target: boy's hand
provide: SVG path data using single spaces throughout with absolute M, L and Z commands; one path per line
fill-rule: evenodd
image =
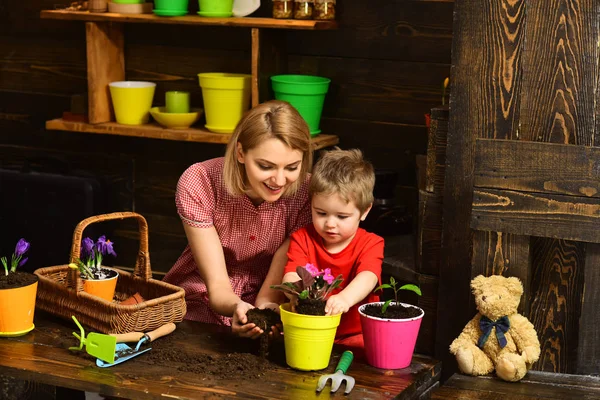
M 327 301 L 325 308 L 326 315 L 336 315 L 342 313 L 348 312 L 350 306 L 346 299 L 340 294 L 332 295 Z
M 254 308 L 251 304 L 241 301 L 236 305 L 236 308 L 233 315 L 231 329 L 232 327 L 232 333 L 241 337 L 246 337 L 250 338 L 255 339 L 259 337 L 263 331 L 253 323 L 247 323 L 248 320 L 246 314 L 250 309 Z

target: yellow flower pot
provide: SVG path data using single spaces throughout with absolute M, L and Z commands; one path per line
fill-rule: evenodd
M 299 314 L 291 312 L 289 308 L 291 304 L 287 303 L 280 306 L 280 311 L 284 334 L 284 342 L 287 364 L 291 367 L 303 371 L 320 370 L 326 368 L 329 364 L 330 357 L 333 346 L 337 328 L 340 322 L 341 314 L 330 316 L 318 316 Z
M 33 321 L 38 283 L 37 281 L 29 285 L 17 288 L 7 289 L 0 290 L 0 336 L 6 337 L 19 336 L 23 335 L 34 329 L 34 325 Z

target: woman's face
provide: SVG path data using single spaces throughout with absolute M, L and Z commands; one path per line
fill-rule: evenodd
M 289 147 L 278 139 L 271 138 L 254 148 L 244 152 L 240 143 L 238 143 L 237 154 L 237 158 L 240 163 L 244 164 L 248 181 L 249 187 L 248 195 L 256 206 L 264 201 L 271 202 L 277 201 L 291 184 L 292 184 L 299 178 L 302 164 L 303 154 L 300 150 L 294 150 Z

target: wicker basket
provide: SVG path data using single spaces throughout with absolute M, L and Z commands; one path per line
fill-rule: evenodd
M 80 257 L 82 232 L 89 224 L 103 221 L 128 218 L 136 218 L 139 223 L 140 248 L 133 274 L 120 269 L 115 295 L 116 301 L 110 302 L 84 292 L 79 271 L 64 265 L 37 269 L 35 273 L 39 278 L 36 306 L 40 309 L 69 320 L 74 314 L 81 323 L 103 333 L 123 333 L 135 331 L 143 332 L 154 329 L 168 322 L 181 322 L 186 312 L 185 293 L 183 289 L 167 283 L 152 279 L 148 249 L 148 225 L 143 216 L 132 212 L 120 212 L 90 217 L 80 222 L 74 230 L 70 259 L 72 263 Z M 131 296 L 138 291 L 145 301 L 131 305 L 122 305 L 118 302 Z

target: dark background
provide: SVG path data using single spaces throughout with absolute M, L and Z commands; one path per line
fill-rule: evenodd
M 84 216 L 104 212 L 130 210 L 143 214 L 150 226 L 150 247 L 153 271 L 168 271 L 187 243 L 174 204 L 174 192 L 178 177 L 192 163 L 222 155 L 225 147 L 221 145 L 169 141 L 44 130 L 44 121 L 59 117 L 87 90 L 84 22 L 40 20 L 39 10 L 56 8 L 57 0 L 0 1 L 0 171 L 0 255 L 10 256 L 19 237 L 24 237 L 33 242 L 28 270 L 67 263 L 73 228 Z M 427 142 L 424 114 L 441 103 L 442 82 L 450 73 L 453 1 L 399 0 L 338 0 L 338 17 L 340 28 L 334 31 L 280 31 L 285 37 L 288 59 L 287 72 L 319 75 L 331 78 L 332 84 L 325 104 L 321 126 L 324 133 L 339 135 L 341 148 L 359 147 L 378 169 L 389 169 L 398 173 L 394 191 L 396 204 L 405 206 L 410 214 L 416 214 L 417 200 L 416 155 L 425 154 Z M 250 72 L 250 30 L 242 28 L 171 26 L 131 24 L 125 27 L 126 80 L 152 80 L 158 84 L 154 104 L 160 104 L 166 90 L 191 90 L 194 106 L 202 102 L 196 74 L 200 72 Z M 92 227 L 84 236 L 110 235 L 118 255 L 117 265 L 133 267 L 138 236 L 135 223 L 121 222 Z M 264 0 L 259 12 L 269 14 L 271 2 Z

